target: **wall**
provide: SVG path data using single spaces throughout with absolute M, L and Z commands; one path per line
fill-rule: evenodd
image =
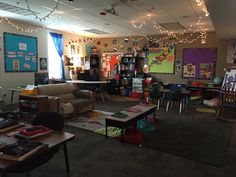
M 34 36 L 38 38 L 38 58 L 43 57 L 47 57 L 47 38 L 48 32 L 52 31 L 54 30 L 45 29 L 45 28 L 38 32 L 34 32 L 30 33 L 26 32 L 22 32 L 16 29 L 10 25 L 3 22 L 2 21 L 0 31 L 0 49 L 1 47 L 0 54 L 0 86 L 2 87 L 0 97 L 3 98 L 6 104 L 9 104 L 10 100 L 10 96 L 11 92 L 7 88 L 15 88 L 18 86 L 20 86 L 34 83 L 34 73 L 30 72 L 30 73 L 5 73 L 4 57 L 3 36 L 3 32 L 7 32 L 26 35 L 30 36 Z M 176 52 L 176 59 L 181 60 L 182 58 L 182 54 L 183 48 L 192 47 L 217 47 L 217 59 L 216 76 L 224 76 L 224 71 L 223 69 L 226 65 L 227 40 L 221 40 L 217 38 L 215 32 L 209 32 L 207 38 L 207 42 L 203 45 L 198 41 L 192 44 L 181 44 L 177 45 Z M 133 45 L 131 40 L 124 42 L 124 38 L 106 38 L 102 39 L 97 39 L 95 43 L 96 43 L 98 48 L 103 52 L 108 52 L 113 51 L 113 48 L 115 47 L 120 51 L 126 52 L 128 47 L 132 47 Z M 164 82 L 182 83 L 186 83 L 187 80 L 181 78 L 181 73 L 178 74 L 153 74 L 153 78 L 154 77 Z M 54 32 L 62 33 L 64 38 L 64 46 L 69 43 L 70 40 L 79 37 L 72 34 L 60 32 L 55 30 Z M 138 45 L 141 49 L 144 45 L 145 41 L 138 41 Z M 32 25 L 22 24 L 24 23 L 18 23 L 19 26 L 32 27 Z M 67 47 L 64 48 L 64 53 L 67 54 L 71 48 Z M 18 94 L 15 94 L 14 99 L 14 103 L 18 102 Z M 81 50 L 84 50 L 84 41 L 80 44 Z M 113 44 L 113 39 L 117 40 L 116 44 Z M 105 48 L 104 45 L 106 43 L 108 47 Z
M 201 44 L 199 40 L 193 43 L 189 44 L 178 44 L 176 48 L 176 60 L 182 60 L 183 53 L 183 49 L 186 48 L 205 48 L 203 47 L 210 48 L 217 48 L 217 55 L 216 72 L 216 76 L 224 77 L 224 68 L 226 65 L 227 47 L 228 41 L 226 40 L 222 40 L 218 39 L 215 32 L 209 32 L 207 36 L 207 39 L 205 44 Z M 113 51 L 113 48 L 115 48 L 120 52 L 127 52 L 128 47 L 132 47 L 133 45 L 132 39 L 127 42 L 124 42 L 124 38 L 103 38 L 105 39 L 100 39 L 100 45 L 99 45 L 102 52 L 109 52 Z M 157 80 L 159 80 L 163 82 L 176 83 L 187 83 L 188 79 L 182 79 L 181 71 L 180 73 L 176 74 L 152 74 L 153 77 Z M 136 42 L 138 43 L 138 47 L 142 49 L 145 44 L 145 40 L 143 40 Z M 112 44 L 114 39 L 116 39 L 116 44 Z M 108 47 L 104 48 L 104 44 L 107 44 Z
M 24 35 L 37 37 L 38 43 L 38 58 L 43 57 L 49 58 L 48 57 L 48 41 L 47 37 L 49 32 L 54 32 L 58 33 L 63 34 L 64 46 L 64 54 L 69 54 L 70 52 L 70 48 L 69 46 L 65 47 L 69 42 L 72 39 L 78 38 L 79 36 L 68 33 L 63 32 L 49 29 L 45 28 L 37 32 L 23 32 L 16 29 L 10 25 L 4 22 L 3 22 L 1 23 L 0 24 L 0 58 L 0 86 L 2 87 L 0 90 L 0 98 L 4 99 L 5 104 L 9 104 L 10 102 L 11 93 L 8 88 L 16 88 L 19 86 L 24 86 L 30 84 L 34 84 L 34 73 L 32 72 L 21 72 L 17 73 L 15 72 L 9 73 L 11 72 L 5 72 L 4 55 L 4 45 L 3 32 L 7 32 Z M 34 28 L 34 26 L 25 23 L 21 23 L 11 20 L 15 24 L 21 27 L 28 28 Z M 84 50 L 85 42 L 80 42 L 79 45 L 81 49 L 82 55 L 84 55 Z M 18 97 L 19 93 L 15 92 L 14 94 L 13 103 L 18 103 Z M 40 71 L 39 68 L 39 63 L 38 66 L 38 72 L 46 72 L 44 71 Z M 65 68 L 66 70 L 67 78 L 69 77 L 68 75 L 67 68 Z M 79 38 L 83 39 L 85 38 L 81 37 Z

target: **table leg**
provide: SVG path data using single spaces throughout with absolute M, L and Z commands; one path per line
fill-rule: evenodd
M 105 138 L 107 138 L 107 131 L 108 125 L 107 127 L 107 123 L 106 121 L 106 125 L 105 134 Z
M 13 101 L 14 91 L 11 91 L 11 105 Z
M 67 172 L 70 172 L 69 162 L 68 155 L 67 147 L 66 143 L 63 144 L 64 148 L 64 155 L 65 159 L 66 167 Z

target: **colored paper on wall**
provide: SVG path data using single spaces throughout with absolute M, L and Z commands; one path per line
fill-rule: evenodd
M 166 47 L 162 48 L 155 48 L 149 49 L 148 60 L 149 72 L 152 73 L 158 73 L 169 74 L 173 74 L 174 72 L 175 53 L 175 47 Z

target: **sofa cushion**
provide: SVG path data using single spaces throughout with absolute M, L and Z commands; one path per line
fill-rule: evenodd
M 76 98 L 74 94 L 72 93 L 67 93 L 59 95 L 56 97 L 59 98 L 60 102 L 61 103 L 65 103 L 69 102 L 74 99 Z
M 41 95 L 43 95 L 56 96 L 68 93 L 72 93 L 74 89 L 75 90 L 76 89 L 74 85 L 73 84 L 69 84 L 63 83 L 61 84 L 53 84 L 43 85 L 38 87 L 38 93 Z
M 93 106 L 90 99 L 82 98 L 78 99 L 76 99 L 70 100 L 70 102 L 73 106 L 74 107 L 74 111 L 77 113 L 84 112 L 92 109 Z

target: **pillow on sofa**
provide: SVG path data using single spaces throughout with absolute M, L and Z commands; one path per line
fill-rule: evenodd
M 80 96 L 79 93 L 79 89 L 76 89 L 71 92 L 75 95 L 73 96 L 79 97 Z

